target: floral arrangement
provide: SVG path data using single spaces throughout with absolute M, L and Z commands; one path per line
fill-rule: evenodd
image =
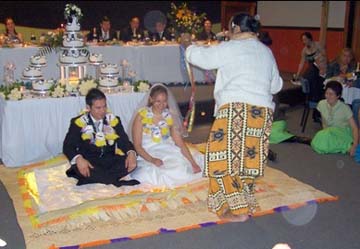
M 54 31 L 50 31 L 40 37 L 40 43 L 42 47 L 40 48 L 38 53 L 37 54 L 37 55 L 44 56 L 52 52 L 53 51 L 58 52 L 63 42 L 63 37 L 64 33 L 63 29 L 57 29 Z
M 149 90 L 150 86 L 149 82 L 148 81 L 140 80 L 138 81 L 134 84 L 134 91 L 137 92 L 147 92 Z
M 189 9 L 186 2 L 185 2 L 178 6 L 177 6 L 173 3 L 171 3 L 171 10 L 169 14 L 168 12 L 168 17 L 170 21 L 170 25 L 180 34 L 181 33 L 187 33 L 196 34 L 200 33 L 202 28 L 202 24 L 207 14 L 203 13 L 198 15 L 193 11 Z
M 68 19 L 73 16 L 77 17 L 78 20 L 80 20 L 83 16 L 81 9 L 74 4 L 66 4 L 64 14 L 65 19 Z

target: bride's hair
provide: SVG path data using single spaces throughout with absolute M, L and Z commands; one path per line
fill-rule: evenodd
M 158 86 L 153 87 L 150 92 L 147 106 L 149 107 L 153 104 L 150 101 L 150 97 L 153 98 L 155 98 L 157 95 L 162 93 L 166 95 L 167 97 L 168 95 L 168 93 L 166 88 L 161 85 L 156 85 Z

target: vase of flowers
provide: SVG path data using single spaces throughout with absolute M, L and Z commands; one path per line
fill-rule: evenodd
M 80 20 L 83 16 L 81 9 L 74 4 L 66 4 L 64 14 L 64 16 L 68 23 L 72 23 L 73 22 L 73 18 L 77 18 L 75 19 Z
M 173 3 L 171 3 L 171 10 L 169 14 L 168 12 L 168 16 L 170 23 L 170 25 L 175 29 L 178 34 L 189 33 L 193 35 L 200 33 L 202 28 L 202 24 L 206 16 L 206 13 L 198 14 L 195 12 L 189 9 L 187 3 L 185 2 L 178 6 L 177 6 Z

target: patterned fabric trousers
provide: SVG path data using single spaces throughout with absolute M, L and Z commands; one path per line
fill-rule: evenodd
M 206 158 L 204 175 L 209 178 L 209 189 L 208 204 L 209 210 L 221 215 L 229 211 L 234 215 L 251 214 L 255 211 L 257 204 L 254 195 L 254 180 L 258 177 L 263 176 L 269 148 L 269 139 L 271 128 L 273 113 L 270 108 L 251 105 L 244 103 L 230 103 L 222 106 L 219 110 L 211 129 L 206 148 Z

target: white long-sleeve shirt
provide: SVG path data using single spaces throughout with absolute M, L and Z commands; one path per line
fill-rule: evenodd
M 268 107 L 274 110 L 273 95 L 280 91 L 283 85 L 282 77 L 280 77 L 276 62 L 270 49 L 254 38 L 240 40 L 232 40 L 228 42 L 223 42 L 219 45 L 206 47 L 192 45 L 187 48 L 186 53 L 186 59 L 192 64 L 206 70 L 210 70 L 217 69 L 217 74 L 214 92 L 214 96 L 216 104 L 214 114 L 216 114 L 219 107 L 227 103 L 234 102 L 241 102 L 259 106 Z

